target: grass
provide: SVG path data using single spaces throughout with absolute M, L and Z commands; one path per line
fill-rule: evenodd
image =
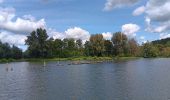
M 40 58 L 33 58 L 21 59 L 15 60 L 17 59 L 0 59 L 0 63 L 16 62 L 21 62 L 25 61 L 32 62 L 39 62 L 44 60 L 47 61 L 78 61 L 85 60 L 89 61 L 87 60 L 98 61 L 108 61 L 109 59 L 109 61 L 113 60 L 114 61 L 128 60 L 137 59 L 141 57 L 87 57 L 83 56 L 81 57 L 77 57 L 63 58 L 48 58 L 44 59 Z

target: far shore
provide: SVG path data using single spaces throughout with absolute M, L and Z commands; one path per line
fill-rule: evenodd
M 71 57 L 69 58 L 44 58 L 46 59 L 40 58 L 34 58 L 20 59 L 0 59 L 0 63 L 4 63 L 17 62 L 26 62 L 24 61 L 33 62 L 39 62 L 44 61 L 44 60 L 48 62 L 49 61 L 110 61 L 125 60 L 129 60 L 143 58 L 141 57 Z

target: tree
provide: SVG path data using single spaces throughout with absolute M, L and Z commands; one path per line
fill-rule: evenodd
M 48 54 L 48 44 L 47 46 L 48 42 L 47 44 L 48 38 L 48 36 L 45 29 L 39 28 L 41 29 L 37 29 L 37 30 L 30 33 L 30 36 L 27 36 L 26 45 L 28 45 L 29 55 L 30 53 L 31 57 L 46 57 Z
M 56 57 L 64 57 L 62 56 L 63 48 L 63 44 L 64 44 L 62 40 L 60 39 L 55 39 L 53 47 L 54 47 L 54 51 L 53 51 Z
M 127 46 L 127 41 L 128 39 L 126 35 L 120 32 L 115 32 L 117 33 L 114 33 L 111 40 L 112 40 L 114 48 L 114 55 L 117 56 L 123 56 L 127 54 L 128 53 L 127 49 L 128 51 Z
M 148 42 L 147 44 L 146 42 L 143 46 L 143 57 L 147 58 L 156 57 L 158 56 L 158 51 L 159 53 L 158 49 L 159 48 L 157 48 L 152 44 Z
M 79 39 L 77 40 L 76 41 L 76 45 L 78 49 L 82 48 L 83 46 L 82 47 L 83 43 L 82 45 L 82 41 L 83 40 Z
M 63 53 L 62 51 L 63 57 L 71 57 L 76 56 L 76 44 L 74 39 L 72 38 L 66 38 L 64 39 L 63 40 Z
M 110 40 L 106 40 L 104 41 L 105 51 L 105 55 L 107 56 L 111 56 L 113 53 L 113 45 L 111 41 Z
M 92 47 L 90 41 L 86 41 L 84 45 L 84 52 L 86 56 L 92 56 L 93 54 L 92 50 L 93 52 Z
M 54 40 L 55 39 L 51 38 L 47 40 L 47 45 L 48 49 L 47 53 L 48 51 L 47 55 L 48 53 L 47 57 L 54 57 L 54 49 L 55 51 L 54 44 Z
M 105 48 L 104 47 L 104 39 L 102 34 L 97 34 L 95 35 L 91 35 L 90 39 L 90 43 L 93 51 L 93 55 L 96 56 L 102 56 L 104 52 Z
M 133 38 L 129 40 L 128 39 L 129 51 L 129 55 L 131 56 L 135 56 L 139 55 L 139 50 L 138 45 L 135 39 Z
M 12 54 L 12 58 L 17 59 L 21 59 L 22 57 L 22 50 L 17 47 L 18 46 L 13 45 L 11 49 Z
M 0 40 L 0 58 L 11 58 L 12 56 L 11 52 L 11 48 L 9 44 L 7 43 L 2 43 Z

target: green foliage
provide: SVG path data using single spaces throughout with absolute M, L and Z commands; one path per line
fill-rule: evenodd
M 12 48 L 8 43 L 4 43 L 0 42 L 0 59 L 6 59 L 4 58 L 8 59 L 11 58 L 15 59 L 19 59 L 22 58 L 22 50 L 17 47 L 13 45 Z
M 105 50 L 104 41 L 104 39 L 102 34 L 98 34 L 94 35 L 91 35 L 90 39 L 90 43 L 93 53 L 92 51 L 92 56 L 102 56 Z
M 31 57 L 39 58 L 40 57 L 47 57 L 48 55 L 48 49 L 49 51 L 48 46 L 48 41 L 47 43 L 48 39 L 48 36 L 45 29 L 40 29 L 42 28 L 38 29 L 37 30 L 32 32 L 30 35 L 31 36 L 27 36 L 27 40 L 25 41 L 28 46 L 29 53 Z
M 113 45 L 111 41 L 109 40 L 105 40 L 104 42 L 105 50 L 104 55 L 108 56 L 112 56 L 113 54 Z
M 156 47 L 151 43 L 145 43 L 143 46 L 143 57 L 147 58 L 156 57 L 157 57 L 159 52 L 157 47 Z
M 112 40 L 114 47 L 114 55 L 117 56 L 122 56 L 127 55 L 128 51 L 128 46 L 127 48 L 128 43 L 128 39 L 126 35 L 120 32 L 116 32 L 114 35 L 113 33 Z

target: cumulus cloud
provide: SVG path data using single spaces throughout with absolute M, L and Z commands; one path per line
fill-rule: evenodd
M 168 0 L 149 0 L 146 5 L 146 15 L 149 19 L 150 17 L 151 22 L 156 23 L 156 25 L 154 24 L 151 31 L 159 33 L 165 32 L 170 30 L 170 10 L 169 5 L 170 7 L 170 1 Z
M 69 38 L 73 38 L 77 40 L 78 39 L 80 39 L 84 41 L 84 43 L 87 39 L 88 41 L 90 37 L 90 33 L 87 31 L 79 27 L 75 27 L 67 29 L 65 32 L 58 32 L 54 30 L 51 30 L 50 34 L 54 39 L 59 38 L 60 39 Z
M 25 15 L 21 18 L 18 17 L 17 19 L 15 16 L 15 9 L 10 7 L 4 8 L 0 7 L 0 28 L 1 32 L 0 35 L 0 39 L 2 42 L 6 42 L 12 45 L 12 44 L 17 45 L 24 45 L 25 43 L 26 35 L 27 35 L 34 30 L 36 30 L 38 28 L 46 28 L 45 20 L 43 19 L 36 21 L 36 20 L 33 16 L 29 15 Z
M 22 17 L 24 18 L 19 18 L 19 17 L 15 19 L 17 20 L 13 21 L 15 17 L 15 9 L 13 8 L 0 8 L 0 29 L 6 30 L 12 32 L 22 34 L 27 34 L 38 28 L 45 28 L 46 26 L 45 20 L 43 19 L 41 19 L 37 21 L 36 22 L 35 18 L 30 15 L 26 15 Z
M 133 13 L 133 15 L 139 15 L 143 13 L 145 13 L 145 21 L 147 26 L 146 31 L 157 33 L 168 33 L 166 32 L 170 31 L 170 6 L 169 8 L 170 4 L 170 0 L 148 0 L 145 6 L 142 6 L 136 9 Z
M 102 33 L 102 34 L 104 38 L 104 39 L 109 40 L 112 38 L 112 33 L 110 32 L 106 32 Z
M 160 35 L 160 39 L 162 39 L 169 38 L 170 36 L 170 34 L 166 33 L 161 33 Z
M 137 33 L 140 29 L 140 27 L 138 25 L 130 23 L 131 24 L 126 24 L 122 26 L 122 32 L 128 36 L 132 37 L 136 36 L 136 31 Z
M 125 6 L 129 6 L 134 4 L 138 2 L 140 0 L 107 0 L 107 2 L 105 4 L 104 10 L 107 11 L 109 11 L 115 8 L 119 8 Z
M 90 36 L 89 32 L 85 30 L 78 27 L 73 27 L 75 28 L 70 28 L 65 31 L 66 35 L 66 37 L 71 38 L 80 39 L 84 40 L 88 40 Z
M 33 16 L 31 15 L 24 15 L 23 18 L 27 20 L 34 21 L 37 19 Z
M 27 37 L 24 35 L 11 33 L 6 31 L 4 31 L 0 33 L 0 39 L 3 43 L 7 43 L 6 42 L 12 45 L 24 45 L 25 43 L 25 41 Z
M 145 6 L 143 6 L 136 8 L 133 12 L 134 17 L 135 16 L 138 16 L 144 13 L 145 11 Z

